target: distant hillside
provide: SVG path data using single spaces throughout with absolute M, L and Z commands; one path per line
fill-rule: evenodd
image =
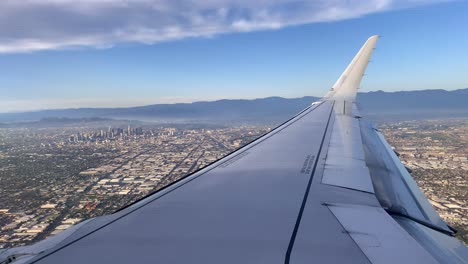
M 359 93 L 357 97 L 358 106 L 361 106 L 364 115 L 377 121 L 394 120 L 424 119 L 433 118 L 468 117 L 468 88 L 451 91 L 441 90 L 442 89 L 434 90 L 406 91 L 392 92 L 386 92 L 380 91 L 364 93 Z
M 172 122 L 223 122 L 227 123 L 232 121 L 249 122 L 275 122 L 286 118 L 302 109 L 319 98 L 311 97 L 288 99 L 277 97 L 266 98 L 249 100 L 222 100 L 207 102 L 181 103 L 173 104 L 158 104 L 139 107 L 123 108 L 90 108 L 47 110 L 33 112 L 15 113 L 8 113 L 0 114 L 0 122 L 34 121 L 46 118 L 55 118 L 59 117 L 76 118 L 89 118 L 94 117 L 124 119 L 133 119 L 147 121 Z
M 357 101 L 370 112 L 384 112 L 424 110 L 428 110 L 432 111 L 437 110 L 452 110 L 456 109 L 463 110 L 468 110 L 468 88 L 451 91 L 441 90 L 402 91 L 396 92 L 386 92 L 380 91 L 364 93 L 359 93 L 357 97 Z
M 243 122 L 278 122 L 287 118 L 303 109 L 318 98 L 312 97 L 306 97 L 289 99 L 278 97 L 271 97 L 262 99 L 244 100 L 221 100 L 209 102 L 180 103 L 176 104 L 158 104 L 139 107 L 123 108 L 90 108 L 47 110 L 33 112 L 0 114 L 0 122 L 12 122 L 35 121 L 46 118 L 92 118 L 97 117 L 101 118 L 132 119 L 146 121 L 171 122 L 214 122 L 218 123 Z M 386 92 L 380 91 L 364 93 L 359 93 L 357 100 L 364 113 L 368 115 L 379 119 L 386 116 L 391 117 L 422 118 L 434 117 L 459 116 L 468 116 L 468 88 L 453 91 L 439 90 L 406 91 L 398 92 Z

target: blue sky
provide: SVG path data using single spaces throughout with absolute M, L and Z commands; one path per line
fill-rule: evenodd
M 401 1 L 377 0 L 361 5 L 356 1 L 317 1 L 313 4 L 303 4 L 299 1 L 258 1 L 260 6 L 253 6 L 247 1 L 209 1 L 211 6 L 192 4 L 177 6 L 166 1 L 139 0 L 157 6 L 158 13 L 145 14 L 142 6 L 120 5 L 124 1 L 108 0 L 98 3 L 94 0 L 75 1 L 61 0 L 31 0 L 28 6 L 14 5 L 0 7 L 0 47 L 0 112 L 18 111 L 50 108 L 127 106 L 231 98 L 252 98 L 272 96 L 299 97 L 307 95 L 322 96 L 336 80 L 360 47 L 371 34 L 382 34 L 362 85 L 362 91 L 379 90 L 459 89 L 468 87 L 468 1 Z M 17 17 L 31 17 L 19 24 Z M 67 14 L 72 9 L 75 17 Z M 129 8 L 133 12 L 122 12 Z

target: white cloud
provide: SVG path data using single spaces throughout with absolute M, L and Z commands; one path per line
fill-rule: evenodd
M 209 0 L 190 1 L 186 0 L 20 0 L 2 0 L 0 4 L 0 53 L 22 52 L 79 47 L 107 48 L 120 43 L 138 43 L 151 44 L 190 37 L 207 37 L 223 33 L 278 29 L 286 26 L 318 22 L 343 20 L 392 9 L 445 1 L 447 0 L 319 0 L 312 1 L 290 0 Z

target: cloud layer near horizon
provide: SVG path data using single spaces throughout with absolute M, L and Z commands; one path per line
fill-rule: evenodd
M 320 22 L 335 21 L 359 17 L 365 15 L 394 9 L 447 1 L 447 0 L 328 0 L 303 1 L 297 0 L 203 0 L 196 1 L 176 0 L 15 0 L 0 1 L 0 53 L 30 52 L 34 51 L 80 47 L 107 48 L 120 43 L 136 43 L 151 44 L 190 37 L 208 37 L 223 33 L 278 29 L 286 26 Z

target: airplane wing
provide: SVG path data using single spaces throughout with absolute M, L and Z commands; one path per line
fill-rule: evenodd
M 270 132 L 229 155 L 149 196 L 113 214 L 88 220 L 57 235 L 31 246 L 9 249 L 2 253 L 3 260 L 19 263 L 251 263 L 468 263 L 468 249 L 453 236 L 454 230 L 443 221 L 427 200 L 380 132 L 362 117 L 355 105 L 356 93 L 378 37 L 373 35 L 366 42 L 327 95 Z

